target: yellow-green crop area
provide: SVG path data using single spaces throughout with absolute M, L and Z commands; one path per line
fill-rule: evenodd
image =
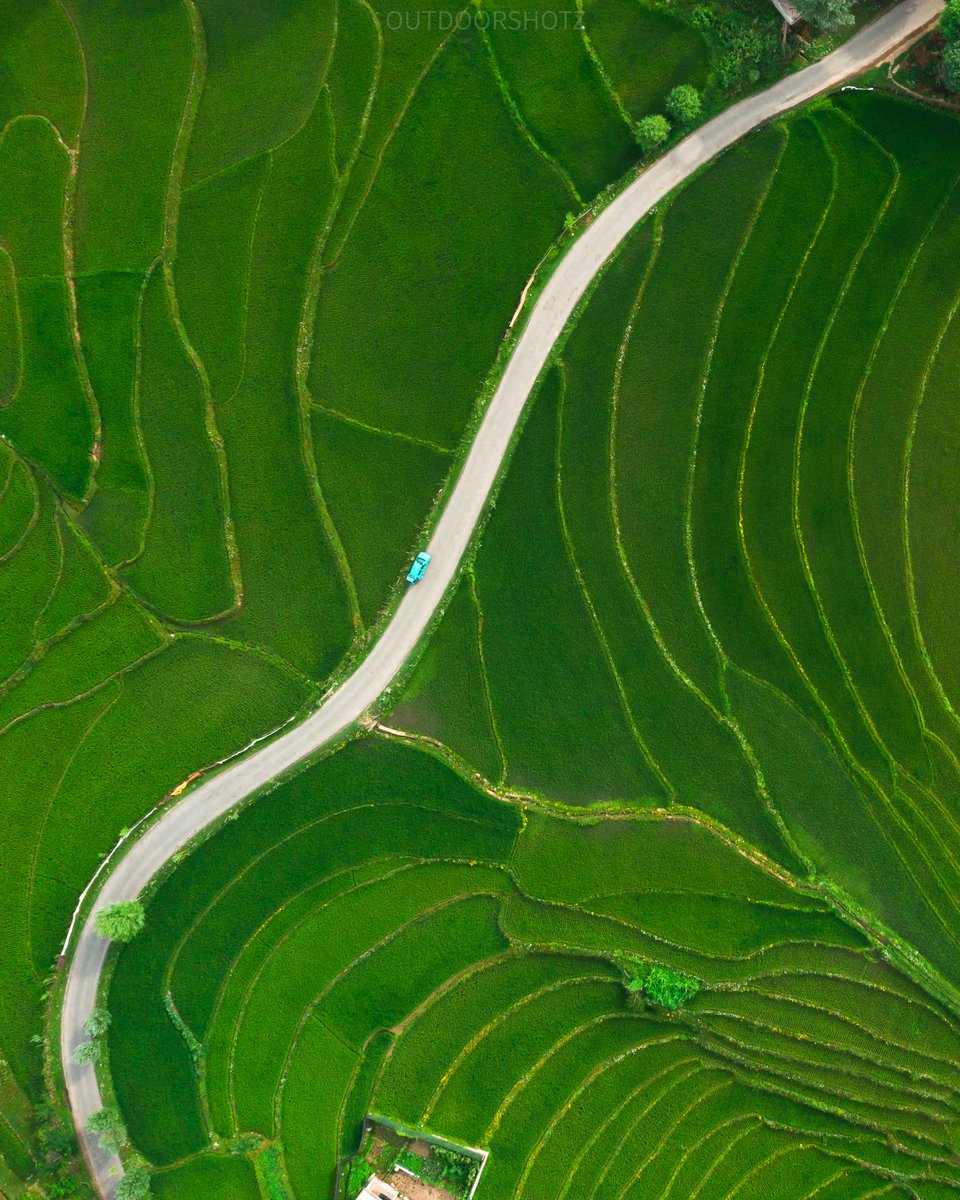
M 78 897 L 120 835 L 184 781 L 276 730 L 316 699 L 384 612 L 452 468 L 525 285 L 565 221 L 638 161 L 632 113 L 657 108 L 678 79 L 707 79 L 707 48 L 693 28 L 638 4 L 621 20 L 615 0 L 596 0 L 599 50 L 571 20 L 546 32 L 536 0 L 524 5 L 541 35 L 507 39 L 443 1 L 427 20 L 418 6 L 350 0 L 0 0 L 0 822 L 5 830 L 0 855 L 0 1193 L 20 1200 L 24 1184 L 54 1189 L 48 1163 L 64 1149 L 47 1105 L 53 1076 L 44 1073 L 43 1002 Z M 664 51 L 627 108 L 617 88 L 646 33 Z M 236 1162 L 208 1177 L 194 1165 L 190 1195 L 233 1196 L 247 1170 Z

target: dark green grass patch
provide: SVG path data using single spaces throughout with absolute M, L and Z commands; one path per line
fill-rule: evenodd
M 46 490 L 41 495 L 36 519 L 27 536 L 19 545 L 14 554 L 0 563 L 0 609 L 6 618 L 0 625 L 0 679 L 5 679 L 23 663 L 33 646 L 36 626 L 56 586 L 59 558 L 54 502 Z
M 45 639 L 61 632 L 79 617 L 89 614 L 106 602 L 111 592 L 111 585 L 100 564 L 86 542 L 62 513 L 57 513 L 60 548 L 60 566 L 56 586 L 36 625 L 37 638 Z
M 5 324 L 19 333 L 19 387 L 0 414 L 0 429 L 14 441 L 21 452 L 43 467 L 60 490 L 76 500 L 84 494 L 91 473 L 92 420 L 79 371 L 70 328 L 71 317 L 64 273 L 63 206 L 69 159 L 46 121 L 30 117 L 15 121 L 6 131 L 0 144 L 0 241 L 7 252 L 8 287 L 17 281 L 13 298 L 19 311 L 12 326 L 11 296 L 7 296 Z M 5 381 L 8 389 L 13 380 L 8 366 Z
M 35 661 L 0 697 L 0 729 L 12 720 L 38 707 L 67 701 L 82 693 L 100 685 L 133 662 L 163 645 L 162 637 L 146 620 L 140 609 L 124 595 L 91 620 L 79 626 L 70 636 L 54 645 Z
M 345 51 L 342 43 L 338 65 L 336 47 L 328 78 L 332 106 L 335 118 L 339 110 L 338 93 L 345 89 L 340 77 L 349 74 L 351 92 L 363 81 L 372 93 L 370 115 L 361 139 L 361 149 L 353 169 L 345 180 L 343 197 L 334 218 L 323 258 L 325 263 L 336 261 L 350 235 L 357 216 L 367 199 L 381 164 L 382 156 L 432 60 L 449 36 L 455 14 L 461 9 L 456 0 L 443 0 L 435 6 L 433 18 L 426 18 L 415 0 L 380 0 L 371 6 L 371 20 L 375 22 L 380 53 L 374 67 L 345 61 Z
M 0 406 L 5 406 L 15 395 L 20 382 L 22 355 L 19 309 L 15 268 L 10 255 L 3 251 L 0 255 Z
M 40 1049 L 29 1041 L 36 1029 L 40 974 L 29 949 L 33 854 L 50 801 L 78 743 L 115 696 L 102 694 L 65 709 L 40 714 L 0 737 L 0 769 L 6 782 L 0 794 L 0 819 L 5 830 L 5 851 L 0 861 L 0 877 L 7 900 L 0 928 L 0 1046 L 18 1084 L 36 1101 L 42 1094 Z M 50 969 L 55 949 L 39 964 L 42 971 Z
M 891 824 L 879 798 L 859 785 L 846 773 L 834 749 L 803 715 L 773 689 L 734 671 L 727 680 L 731 701 L 760 761 L 774 803 L 813 873 L 825 875 L 917 945 L 931 960 L 956 971 L 956 947 L 952 945 L 909 867 L 909 850 L 901 830 Z
M 94 871 L 99 855 L 111 848 L 120 829 L 129 826 L 193 772 L 216 763 L 281 725 L 306 697 L 302 684 L 255 655 L 198 639 L 184 637 L 122 678 L 120 699 L 76 750 L 56 793 L 47 823 L 36 850 L 42 883 L 35 891 L 32 907 L 32 947 L 39 969 L 45 969 L 54 957 L 75 899 Z
M 332 1196 L 336 1162 L 339 1154 L 338 1127 L 342 1099 L 349 1087 L 357 1066 L 357 1056 L 316 1016 L 309 1016 L 301 1030 L 291 1056 L 280 1108 L 280 1132 L 284 1147 L 286 1167 L 296 1197 Z
M 302 1015 L 321 998 L 326 988 L 370 950 L 431 910 L 470 893 L 509 890 L 509 881 L 495 868 L 428 862 L 338 897 L 302 922 L 278 946 L 251 988 L 238 1026 L 233 1056 L 233 1092 L 239 1126 L 271 1135 L 274 1123 L 271 1098 L 280 1084 L 287 1047 L 291 1045 Z
M 199 0 L 198 7 L 203 22 L 207 69 L 199 108 L 192 132 L 186 171 L 187 183 L 193 183 L 288 140 L 306 122 L 313 107 L 331 51 L 335 28 L 336 5 L 326 0 Z
M 356 964 L 325 997 L 321 1007 L 322 1019 L 342 1041 L 358 1050 L 377 1028 L 391 1028 L 427 1000 L 432 993 L 450 979 L 477 962 L 493 957 L 508 946 L 497 925 L 499 904 L 490 896 L 473 896 L 434 911 L 421 920 L 399 931 L 391 940 Z
M 17 275 L 22 280 L 43 276 L 58 276 L 64 273 L 63 216 L 64 192 L 69 169 L 69 158 L 48 122 L 29 116 L 14 121 L 4 130 L 0 148 L 0 167 L 4 185 L 0 193 L 0 240 L 13 261 Z
M 348 643 L 351 630 L 345 587 L 324 526 L 312 476 L 310 434 L 301 411 L 295 375 L 301 306 L 311 266 L 313 246 L 332 195 L 331 127 L 328 110 L 321 105 L 297 136 L 275 153 L 259 206 L 253 244 L 247 310 L 244 379 L 230 399 L 217 410 L 217 423 L 226 448 L 231 509 L 240 561 L 243 596 L 240 611 L 223 626 L 231 635 L 264 646 L 288 659 L 312 677 L 322 679 L 335 667 Z
M 341 1156 L 353 1153 L 360 1145 L 364 1120 L 373 1107 L 372 1096 L 381 1076 L 386 1059 L 391 1056 L 395 1042 L 395 1035 L 390 1031 L 380 1030 L 372 1036 L 364 1046 L 360 1062 L 343 1101 L 341 1112 L 339 1152 Z
M 178 226 L 177 256 L 174 273 L 181 314 L 187 333 L 206 370 L 214 403 L 226 402 L 240 381 L 243 369 L 246 312 L 253 231 L 265 182 L 270 170 L 270 156 L 265 154 L 246 160 L 182 194 Z
M 817 943 L 866 947 L 865 939 L 831 913 L 797 910 L 716 896 L 694 894 L 636 893 L 626 892 L 592 899 L 586 903 L 591 911 L 611 916 L 644 929 L 658 937 L 725 958 L 746 957 L 775 942 L 811 941 Z
M 851 419 L 861 381 L 870 368 L 870 339 L 855 340 L 867 291 L 878 309 L 883 286 L 873 272 L 875 261 L 863 259 L 864 276 L 842 300 L 842 309 L 809 388 L 797 464 L 797 517 L 816 593 L 838 653 L 891 756 L 913 772 L 928 772 L 915 706 L 891 658 L 891 646 L 873 608 L 868 582 L 858 561 L 859 545 L 850 496 L 850 453 Z M 877 210 L 894 180 L 894 166 L 860 136 L 855 145 L 862 148 L 846 174 L 842 197 L 867 235 L 869 210 Z M 921 231 L 927 223 L 921 209 L 914 230 Z M 884 318 L 874 309 L 878 327 Z M 883 454 L 890 454 L 890 443 L 884 443 Z
M 151 1177 L 152 1193 L 161 1200 L 196 1200 L 202 1196 L 204 1200 L 260 1200 L 261 1194 L 253 1166 L 246 1158 L 221 1155 L 201 1155 L 195 1159 Z
M 180 6 L 144 0 L 70 0 L 69 9 L 77 29 L 87 71 L 88 95 L 80 142 L 75 219 L 76 269 L 83 274 L 112 268 L 146 270 L 161 248 L 164 205 L 172 156 L 193 63 L 193 49 L 188 14 Z
M 543 1136 L 548 1136 L 557 1116 L 596 1066 L 634 1052 L 649 1032 L 649 1024 L 641 1017 L 614 1011 L 600 1020 L 583 1024 L 573 1034 L 558 1041 L 547 1058 L 543 1059 L 518 1085 L 516 1092 L 497 1111 L 489 1134 L 491 1155 L 488 1166 L 489 1176 L 483 1183 L 491 1197 L 509 1198 L 521 1184 L 525 1164 Z
M 562 990 L 545 992 L 510 1013 L 457 1061 L 455 1070 L 445 1081 L 429 1117 L 430 1124 L 470 1146 L 485 1141 L 488 1129 L 515 1083 L 523 1079 L 563 1037 L 596 1020 L 622 1009 L 623 989 L 616 984 L 586 981 Z M 505 1061 L 510 1063 L 509 1072 L 502 1069 Z
M 661 784 L 649 766 L 622 709 L 615 678 L 606 659 L 564 545 L 556 492 L 555 452 L 560 377 L 553 372 L 542 386 L 499 498 L 497 517 L 488 530 L 476 564 L 477 589 L 484 620 L 483 648 L 489 673 L 492 700 L 512 784 L 552 795 L 570 803 L 587 804 L 613 798 L 638 802 L 661 797 Z
M 736 896 L 752 901 L 808 909 L 821 908 L 821 903 L 797 893 L 698 821 L 685 816 L 632 819 L 603 819 L 585 826 L 549 816 L 528 813 L 524 833 L 511 860 L 522 887 L 530 893 L 553 900 L 579 903 L 592 897 L 632 889 L 653 894 L 669 891 Z
M 608 1154 L 617 1143 L 614 1127 L 616 1111 L 654 1075 L 689 1052 L 682 1038 L 652 1026 L 645 1028 L 638 1024 L 629 1028 L 629 1040 L 625 1051 L 620 1047 L 604 1059 L 598 1054 L 590 1071 L 547 1118 L 539 1132 L 540 1136 L 527 1157 L 523 1171 L 523 1195 L 531 1200 L 554 1200 L 570 1182 L 580 1163 L 589 1156 L 592 1147 L 599 1146 Z
M 674 86 L 688 83 L 701 90 L 707 81 L 709 62 L 707 47 L 698 33 L 669 13 L 649 8 L 639 0 L 590 0 L 584 7 L 583 23 L 588 37 L 616 94 L 632 118 L 637 120 L 653 112 L 662 111 L 665 97 Z
M 451 814 L 445 818 L 422 806 L 380 801 L 376 808 L 364 794 L 363 772 L 349 784 L 351 795 L 340 800 L 346 811 L 309 817 L 309 810 L 303 814 L 304 828 L 260 850 L 247 871 L 223 894 L 190 932 L 177 958 L 172 987 L 181 1001 L 184 1017 L 201 1035 L 211 1017 L 218 988 L 242 951 L 250 931 L 272 918 L 265 944 L 256 949 L 259 959 L 305 916 L 298 898 L 302 889 L 307 910 L 326 902 L 325 890 L 314 885 L 364 862 L 382 860 L 384 875 L 400 860 L 440 857 L 498 860 L 510 844 L 486 824 L 468 821 Z M 348 873 L 335 884 L 337 892 L 355 886 L 360 880 Z M 276 913 L 277 908 L 292 901 L 289 913 Z M 423 830 L 424 821 L 430 822 L 429 833 Z
M 312 415 L 312 435 L 321 487 L 350 565 L 364 621 L 371 623 L 383 607 L 392 586 L 406 570 L 419 548 L 414 542 L 450 467 L 450 455 L 433 448 L 387 435 L 314 411 Z
M 96 491 L 80 516 L 84 529 L 111 567 L 135 557 L 140 548 L 149 510 L 149 485 L 137 414 L 136 381 L 135 377 L 141 294 L 144 282 L 140 274 L 124 272 L 86 276 L 75 281 L 78 326 L 84 363 L 94 392 L 101 423 L 98 464 L 95 473 Z
M 344 0 L 338 5 L 336 37 L 333 56 L 326 77 L 335 132 L 335 157 L 338 171 L 342 171 L 358 147 L 363 131 L 363 119 L 374 88 L 381 55 L 381 35 L 374 22 L 371 10 L 358 0 Z
M 620 177 L 640 157 L 637 145 L 589 54 L 573 12 L 560 13 L 543 0 L 526 0 L 518 5 L 488 3 L 482 10 L 489 15 L 489 37 L 494 59 L 525 125 L 539 145 L 568 173 L 584 202 L 589 200 L 607 184 Z
M 10 468 L 10 472 L 0 500 L 0 558 L 10 554 L 29 532 L 30 525 L 35 513 L 38 500 L 34 479 L 27 465 L 18 458 L 13 458 Z
M 955 655 L 956 627 L 951 617 L 954 601 L 954 566 L 960 545 L 960 473 L 957 469 L 955 381 L 960 364 L 960 318 L 955 318 L 944 335 L 929 374 L 919 410 L 910 459 L 908 524 L 907 532 L 913 579 L 913 602 L 923 648 L 927 653 L 930 673 L 953 713 L 960 712 L 960 673 Z
M 494 781 L 502 780 L 507 765 L 502 761 L 493 724 L 480 650 L 480 613 L 476 598 L 475 584 L 472 574 L 464 578 L 447 607 L 440 625 L 423 650 L 404 692 L 403 699 L 390 718 L 393 724 L 438 739 L 477 767 L 488 778 Z
M 581 981 L 601 979 L 608 969 L 598 961 L 563 955 L 508 955 L 477 967 L 431 1003 L 403 1033 L 389 1059 L 375 1094 L 376 1110 L 403 1122 L 419 1121 L 440 1086 L 444 1074 L 471 1042 L 516 1008 L 535 1001 L 536 994 L 560 989 L 563 998 Z
M 69 306 L 65 281 L 61 279 L 21 279 L 19 292 L 23 346 L 23 374 L 17 396 L 0 413 L 0 430 L 12 440 L 22 454 L 41 466 L 61 492 L 75 500 L 83 495 L 88 485 L 92 466 L 90 454 L 93 443 L 91 414 L 81 380 L 69 326 Z
M 523 138 L 501 99 L 478 34 L 473 30 L 456 36 L 425 78 L 391 143 L 346 247 L 326 276 L 321 290 L 310 387 L 316 403 L 382 428 L 398 430 L 451 448 L 456 444 L 527 279 L 548 244 L 560 229 L 568 198 L 555 173 Z
M 152 483 L 152 502 L 142 553 L 125 574 L 136 591 L 165 615 L 180 622 L 200 621 L 222 613 L 234 603 L 227 546 L 218 458 L 207 427 L 206 402 L 201 382 L 181 343 L 174 323 L 164 274 L 156 270 L 145 290 L 141 315 L 140 369 L 138 383 L 139 416 Z
M 0 129 L 16 116 L 29 113 L 43 115 L 55 125 L 66 142 L 73 142 L 79 129 L 83 109 L 84 73 L 80 47 L 66 11 L 56 0 L 5 0 L 0 7 L 0 27 L 3 31 L 2 69 L 0 73 Z

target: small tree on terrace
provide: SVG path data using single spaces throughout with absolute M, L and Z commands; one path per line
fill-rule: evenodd
M 118 1110 L 113 1107 L 105 1107 L 91 1116 L 88 1123 L 88 1129 L 97 1136 L 100 1147 L 108 1153 L 117 1153 L 127 1141 L 127 1134 Z
M 814 25 L 825 30 L 835 30 L 853 23 L 852 0 L 799 0 L 798 6 L 803 16 Z
M 111 1022 L 111 1016 L 105 1008 L 99 1006 L 93 1009 L 85 1021 L 83 1027 L 86 1034 L 92 1038 L 99 1038 L 105 1035 Z
M 700 118 L 702 111 L 702 101 L 699 93 L 693 85 L 687 84 L 682 84 L 673 88 L 666 97 L 665 107 L 668 114 L 680 127 L 687 127 L 692 125 Z
M 143 929 L 145 920 L 143 905 L 137 900 L 130 900 L 109 905 L 97 912 L 95 919 L 96 932 L 103 938 L 120 942 L 129 942 Z
M 943 37 L 949 42 L 960 40 L 960 0 L 948 0 L 941 15 L 938 28 Z
M 116 1200 L 141 1200 L 150 1195 L 150 1180 L 148 1172 L 142 1166 L 134 1166 L 127 1169 L 123 1177 L 120 1181 L 115 1192 Z
M 667 118 L 659 114 L 644 117 L 637 125 L 637 140 L 644 154 L 650 153 L 658 146 L 665 142 L 669 136 L 671 127 Z
M 940 70 L 942 82 L 947 89 L 952 92 L 960 92 L 960 42 L 948 45 L 943 51 Z
M 99 1062 L 102 1057 L 103 1048 L 101 1040 L 96 1039 L 79 1043 L 74 1050 L 74 1062 L 79 1065 L 95 1064 Z

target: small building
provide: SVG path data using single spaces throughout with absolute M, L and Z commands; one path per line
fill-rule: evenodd
M 399 1193 L 394 1187 L 373 1175 L 359 1194 L 356 1200 L 398 1200 Z
M 801 12 L 791 0 L 771 0 L 787 26 L 791 27 L 801 22 L 804 18 Z

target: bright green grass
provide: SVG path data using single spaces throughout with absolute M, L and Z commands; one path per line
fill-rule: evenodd
M 163 215 L 171 161 L 193 64 L 193 48 L 188 14 L 183 7 L 144 0 L 71 0 L 67 6 L 75 24 L 83 52 L 88 82 L 87 104 L 81 132 L 75 218 L 76 269 L 83 274 L 114 268 L 145 270 L 161 250 Z
M 11 457 L 9 474 L 0 499 L 0 557 L 4 557 L 14 551 L 18 544 L 27 536 L 36 511 L 37 499 L 36 486 L 31 473 L 23 462 Z
M 259 1200 L 261 1195 L 253 1166 L 248 1160 L 240 1157 L 229 1159 L 211 1156 L 201 1156 L 189 1162 L 154 1177 L 152 1184 L 153 1194 L 163 1200 L 194 1200 L 201 1195 L 206 1200 Z
M 0 428 L 24 454 L 40 465 L 64 494 L 77 500 L 87 489 L 91 469 L 92 421 L 72 339 L 70 307 L 64 279 L 63 224 L 64 190 L 68 168 L 67 157 L 48 122 L 29 117 L 12 122 L 0 143 L 0 169 L 5 182 L 0 201 L 0 239 L 7 253 L 3 260 L 16 282 L 15 298 L 20 345 L 17 392 L 0 414 Z M 12 330 L 9 294 L 5 324 Z M 12 373 L 9 367 L 6 373 L 9 387 Z
M 476 563 L 477 590 L 484 621 L 483 647 L 490 680 L 492 702 L 513 785 L 550 794 L 571 803 L 588 804 L 610 799 L 641 802 L 662 796 L 661 785 L 650 766 L 622 708 L 614 675 L 605 656 L 566 551 L 555 489 L 555 439 L 560 397 L 559 376 L 554 372 L 542 387 L 498 502 L 498 519 L 491 523 Z M 603 713 L 602 728 L 592 727 L 591 717 Z M 559 644 L 551 631 L 562 627 L 564 638 Z
M 140 325 L 140 366 L 138 386 L 138 409 L 151 485 L 151 503 L 143 551 L 125 574 L 136 593 L 164 615 L 185 624 L 213 617 L 232 607 L 235 599 L 231 581 L 217 453 L 208 433 L 205 395 L 201 381 L 187 356 L 174 323 L 166 281 L 159 270 L 152 275 L 144 293 Z
M 144 279 L 137 273 L 119 272 L 87 276 L 76 281 L 77 318 L 85 363 L 96 399 L 101 422 L 100 461 L 96 471 L 96 491 L 80 517 L 84 529 L 111 567 L 133 558 L 140 549 L 149 511 L 150 486 L 138 418 L 138 401 L 135 372 L 140 328 L 140 314 Z
M 7 404 L 16 393 L 20 380 L 22 354 L 19 323 L 19 311 L 15 265 L 7 252 L 0 255 L 0 331 L 2 335 L 2 348 L 0 352 L 0 403 Z
M 689 569 L 685 538 L 685 499 L 701 378 L 731 262 L 741 246 L 784 146 L 783 134 L 771 129 L 752 138 L 735 153 L 723 157 L 709 169 L 701 185 L 688 187 L 669 208 L 664 219 L 663 240 L 635 316 L 626 348 L 617 403 L 614 466 L 616 477 L 615 504 L 625 557 L 639 590 L 677 665 L 716 705 L 720 699 L 716 653 L 699 614 Z M 675 353 L 678 342 L 676 321 L 682 320 L 684 353 Z M 722 214 L 717 211 L 714 189 L 726 197 Z
M 35 0 L 26 4 L 18 0 L 5 0 L 0 9 L 0 26 L 3 30 L 2 72 L 0 76 L 0 129 L 17 115 L 31 113 L 43 115 L 56 126 L 63 140 L 74 143 L 82 116 L 84 84 L 82 59 L 78 42 L 65 9 L 53 0 Z
M 706 83 L 708 75 L 708 51 L 700 35 L 668 13 L 649 8 L 640 0 L 593 0 L 585 4 L 583 22 L 586 33 L 618 98 L 632 118 L 639 119 L 662 108 L 667 93 L 677 84 L 690 84 L 700 89 Z
M 356 426 L 315 409 L 312 415 L 312 436 L 320 483 L 352 571 L 364 621 L 371 624 L 418 550 L 415 539 L 449 469 L 450 455 L 439 450 Z M 375 486 L 358 488 L 358 480 L 377 481 Z
M 894 969 L 862 955 L 860 935 L 697 825 L 649 816 L 582 827 L 556 818 L 528 818 L 514 855 L 515 812 L 473 791 L 440 762 L 413 748 L 368 738 L 327 759 L 257 803 L 187 859 L 152 903 L 146 932 L 121 954 L 111 987 L 113 1078 L 135 1143 L 158 1163 L 208 1144 L 190 1056 L 162 1006 L 166 987 L 205 1043 L 208 1092 L 217 1130 L 278 1135 L 297 1200 L 329 1187 L 341 1138 L 350 1147 L 366 1108 L 492 1150 L 484 1194 L 505 1200 L 522 1184 L 534 1196 L 561 1196 L 551 1163 L 562 1150 L 572 1187 L 666 1189 L 685 1164 L 687 1146 L 711 1141 L 728 1121 L 752 1128 L 760 1112 L 779 1127 L 778 1144 L 792 1155 L 814 1142 L 834 1173 L 855 1157 L 870 1170 L 900 1172 L 923 1195 L 919 1158 L 942 1161 L 943 1137 L 957 1103 L 948 1068 L 960 1036 L 954 1019 Z M 666 1019 L 651 1009 L 630 1010 L 619 970 L 608 957 L 622 949 L 711 979 L 686 1011 Z M 597 896 L 587 846 L 618 880 L 617 921 L 555 903 L 556 893 Z M 482 864 L 510 859 L 528 898 L 518 897 L 505 870 Z M 656 893 L 685 873 L 688 890 L 658 904 Z M 879 1120 L 898 1130 L 902 1147 L 889 1146 L 874 1131 Z M 461 859 L 442 862 L 445 846 L 460 842 Z M 690 948 L 679 949 L 668 927 L 682 927 Z M 749 903 L 752 925 L 728 915 Z M 677 828 L 700 839 L 672 844 Z M 147 1071 L 150 1046 L 164 1067 Z M 793 1078 L 808 1046 L 802 1080 Z M 599 853 L 605 841 L 622 859 Z
M 584 202 L 626 171 L 640 155 L 634 138 L 590 57 L 572 11 L 562 14 L 543 0 L 525 0 L 520 5 L 487 4 L 482 11 L 489 14 L 489 38 L 494 60 L 526 128 L 544 152 L 566 172 Z
M 648 225 L 634 242 L 623 248 L 563 351 L 565 385 L 557 450 L 565 532 L 586 595 L 603 633 L 634 721 L 667 790 L 683 803 L 697 805 L 777 858 L 787 853 L 763 806 L 755 778 L 743 759 L 733 731 L 693 692 L 662 652 L 634 584 L 624 568 L 610 506 L 613 477 L 611 414 L 617 385 L 616 370 L 623 328 L 628 324 L 647 267 L 656 251 L 653 231 Z M 689 746 L 695 739 L 700 752 L 690 756 Z M 598 407 L 597 396 L 610 398 Z
M 242 378 L 252 239 L 259 205 L 271 166 L 269 154 L 247 159 L 184 192 L 181 199 L 175 277 L 181 316 L 188 334 L 208 376 L 212 397 L 216 404 L 227 400 Z
M 502 780 L 505 768 L 496 739 L 481 655 L 480 616 L 474 580 L 472 574 L 463 580 L 449 603 L 439 627 L 424 649 L 404 693 L 403 701 L 392 713 L 390 722 L 402 728 L 411 728 L 440 741 L 478 767 L 486 777 L 494 781 Z M 459 664 L 456 672 L 449 669 L 450 655 L 457 654 Z
M 61 633 L 76 620 L 92 613 L 106 601 L 111 591 L 109 582 L 89 545 L 78 531 L 61 513 L 57 519 L 60 554 L 57 584 L 36 625 L 37 636 L 44 639 Z
M 337 7 L 337 29 L 333 56 L 326 77 L 335 129 L 335 156 L 338 171 L 342 171 L 357 150 L 363 131 L 363 124 L 380 57 L 380 34 L 374 21 L 371 9 L 356 0 L 346 0 Z
M 327 0 L 248 0 L 243 5 L 224 4 L 215 0 L 198 0 L 206 50 L 206 73 L 187 163 L 187 183 L 193 183 L 288 140 L 309 119 L 332 47 L 336 7 Z
M 456 36 L 430 70 L 387 149 L 383 163 L 343 253 L 326 275 L 321 289 L 310 388 L 316 403 L 386 429 L 398 430 L 451 448 L 456 444 L 529 274 L 561 226 L 568 199 L 554 169 L 526 142 L 503 103 L 475 30 Z M 323 331 L 337 329 L 335 339 Z
M 13 682 L 13 686 L 0 699 L 0 728 L 5 728 L 12 720 L 38 708 L 53 704 L 62 704 L 110 679 L 133 662 L 159 649 L 164 644 L 157 630 L 150 626 L 141 610 L 125 596 L 121 597 L 86 623 L 78 626 L 72 636 L 55 643 L 28 662 Z
M 242 601 L 239 611 L 223 627 L 231 635 L 278 652 L 314 678 L 324 678 L 340 659 L 351 634 L 345 586 L 324 525 L 313 474 L 307 417 L 301 412 L 294 371 L 302 302 L 312 261 L 313 243 L 323 225 L 325 207 L 332 198 L 331 126 L 328 109 L 321 103 L 301 131 L 272 156 L 272 166 L 261 196 L 251 250 L 251 279 L 247 299 L 244 375 L 239 387 L 216 411 L 216 422 L 225 446 L 230 504 L 240 562 Z

